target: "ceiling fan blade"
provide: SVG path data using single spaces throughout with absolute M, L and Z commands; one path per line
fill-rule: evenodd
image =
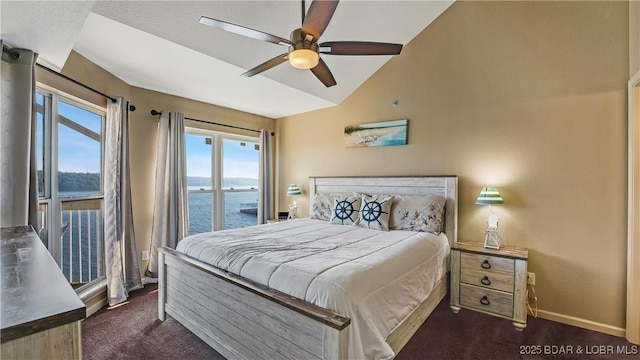
M 325 30 L 333 15 L 338 4 L 339 0 L 317 0 L 312 2 L 308 11 L 305 17 L 301 28 L 303 33 L 312 35 L 314 40 L 317 41 Z
M 350 41 L 338 41 L 336 42 L 326 42 L 319 45 L 319 52 L 324 54 L 337 55 L 399 55 L 404 45 L 400 44 L 372 42 Z
M 199 23 L 210 26 L 218 28 L 223 30 L 241 35 L 255 39 L 269 42 L 282 45 L 292 45 L 292 42 L 290 40 L 273 35 L 267 33 L 242 26 L 215 19 L 209 18 L 210 17 L 201 16 L 199 22 Z
M 241 76 L 250 77 L 256 75 L 260 73 L 276 66 L 288 60 L 288 53 L 284 53 L 273 58 L 269 60 L 242 74 Z
M 326 87 L 330 87 L 336 85 L 336 81 L 326 63 L 320 58 L 318 65 L 311 69 L 310 69 L 313 73 Z

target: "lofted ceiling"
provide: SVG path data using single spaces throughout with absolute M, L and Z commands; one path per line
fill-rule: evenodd
M 287 51 L 286 47 L 245 37 L 200 24 L 199 16 L 206 16 L 258 30 L 288 39 L 291 31 L 301 26 L 301 2 L 295 0 L 275 1 L 4 1 L 0 2 L 2 39 L 11 46 L 29 48 L 38 53 L 40 63 L 57 71 L 62 68 L 70 52 L 74 50 L 130 85 L 183 97 L 273 118 L 287 116 L 337 105 L 354 91 L 392 56 L 349 56 L 321 55 L 336 79 L 337 85 L 327 89 L 309 70 L 298 70 L 285 63 L 250 78 L 239 76 L 247 70 Z M 450 6 L 453 1 L 373 1 L 343 0 L 339 4 L 320 41 L 370 41 L 406 44 Z M 307 9 L 312 1 L 306 1 Z

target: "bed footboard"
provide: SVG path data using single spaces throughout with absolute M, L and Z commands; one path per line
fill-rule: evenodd
M 162 321 L 169 314 L 196 335 L 225 357 L 236 359 L 348 359 L 348 333 L 350 319 L 283 293 L 226 272 L 170 249 L 162 248 L 159 252 L 158 318 Z

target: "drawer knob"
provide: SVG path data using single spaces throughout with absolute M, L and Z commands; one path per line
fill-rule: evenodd
M 480 302 L 481 304 L 486 306 L 490 305 L 490 303 L 489 299 L 485 296 L 483 296 L 481 300 L 480 298 Z
M 491 282 L 487 276 L 484 276 L 481 280 L 481 282 L 482 284 L 487 286 L 491 284 Z
M 487 261 L 489 260 L 484 260 L 482 264 L 481 265 L 482 268 L 485 269 L 489 269 L 491 268 L 491 264 Z

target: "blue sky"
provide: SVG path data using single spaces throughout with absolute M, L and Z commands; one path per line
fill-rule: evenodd
M 58 147 L 59 151 L 58 158 L 58 170 L 64 172 L 83 172 L 95 173 L 99 172 L 100 166 L 100 144 L 96 141 L 62 124 L 58 124 Z M 58 102 L 58 110 L 61 115 L 74 120 L 83 126 L 101 135 L 101 119 L 99 115 L 90 112 L 70 105 L 63 102 Z M 37 145 L 40 155 L 42 154 L 43 142 L 42 114 L 38 114 L 37 118 L 38 122 L 38 128 Z M 38 93 L 37 100 L 38 104 L 43 105 L 43 96 Z M 42 158 L 38 155 L 38 168 L 42 170 Z
M 66 172 L 86 172 L 95 173 L 99 172 L 100 166 L 100 143 L 79 132 L 64 125 L 60 124 L 58 128 L 59 149 L 58 166 L 59 171 Z M 102 134 L 101 125 L 101 119 L 100 115 L 72 106 L 63 102 L 59 102 L 58 107 L 59 114 L 73 120 L 83 126 L 99 134 Z
M 259 152 L 254 149 L 254 143 L 250 142 L 244 142 L 245 146 L 239 145 L 244 141 L 225 139 L 223 142 L 223 173 L 225 178 L 233 177 L 258 178 L 258 170 Z M 192 134 L 186 134 L 186 141 L 187 163 L 187 176 L 211 177 L 211 155 L 212 145 L 207 145 L 204 140 L 207 136 Z

